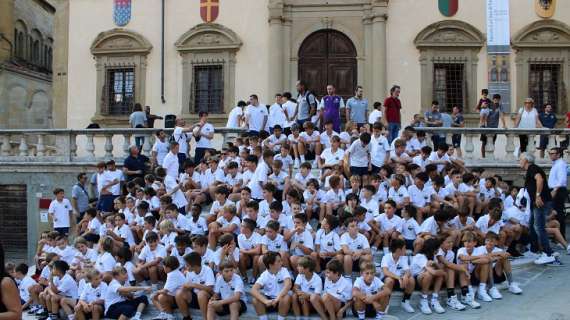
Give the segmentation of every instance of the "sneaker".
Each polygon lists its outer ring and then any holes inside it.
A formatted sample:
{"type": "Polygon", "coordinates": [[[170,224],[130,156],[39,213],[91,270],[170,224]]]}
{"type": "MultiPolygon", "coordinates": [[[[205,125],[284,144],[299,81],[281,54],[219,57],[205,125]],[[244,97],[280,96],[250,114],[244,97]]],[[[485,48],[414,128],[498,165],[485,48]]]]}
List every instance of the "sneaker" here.
{"type": "Polygon", "coordinates": [[[526,258],[530,258],[535,259],[541,256],[540,255],[540,254],[535,253],[529,250],[523,253],[523,256],[526,258]]]}
{"type": "Polygon", "coordinates": [[[159,315],[151,319],[154,320],[166,320],[167,318],[167,316],[165,312],[160,312],[159,315]]]}
{"type": "Polygon", "coordinates": [[[463,299],[464,303],[470,307],[474,309],[477,309],[481,307],[481,305],[477,302],[475,301],[473,293],[468,293],[463,299]]]}
{"type": "Polygon", "coordinates": [[[568,255],[570,255],[570,243],[566,249],[568,255]]]}
{"type": "Polygon", "coordinates": [[[491,302],[494,300],[489,295],[486,290],[479,289],[477,293],[477,299],[480,300],[487,302],[491,302]]]}
{"type": "Polygon", "coordinates": [[[543,265],[552,263],[556,260],[555,257],[546,255],[547,254],[543,253],[538,258],[534,260],[534,264],[539,265],[543,265]]]}
{"type": "Polygon", "coordinates": [[[401,307],[407,312],[410,313],[415,313],[415,311],[411,305],[409,300],[406,300],[401,303],[401,307]]]}
{"type": "Polygon", "coordinates": [[[522,290],[516,282],[512,282],[509,286],[508,288],[509,292],[513,293],[514,294],[522,294],[522,290]]]}
{"type": "Polygon", "coordinates": [[[40,307],[41,309],[41,307],[37,305],[32,305],[34,306],[31,306],[27,313],[28,315],[32,315],[36,312],[37,312],[40,307]]]}
{"type": "Polygon", "coordinates": [[[446,313],[445,312],[445,310],[441,305],[438,299],[432,299],[431,304],[431,308],[438,314],[446,313]]]}
{"type": "Polygon", "coordinates": [[[420,301],[420,309],[422,313],[427,315],[432,314],[432,310],[431,310],[427,299],[426,298],[422,298],[420,301]]]}
{"type": "Polygon", "coordinates": [[[452,310],[459,311],[465,310],[466,307],[458,300],[456,295],[454,295],[447,299],[447,306],[451,308],[452,310]]]}
{"type": "Polygon", "coordinates": [[[555,259],[553,256],[554,259],[555,260],[551,262],[546,264],[545,265],[549,267],[561,267],[565,265],[556,257],[555,259]]]}
{"type": "Polygon", "coordinates": [[[503,298],[499,291],[496,287],[493,286],[493,287],[489,289],[488,293],[493,299],[498,300],[503,298]]]}

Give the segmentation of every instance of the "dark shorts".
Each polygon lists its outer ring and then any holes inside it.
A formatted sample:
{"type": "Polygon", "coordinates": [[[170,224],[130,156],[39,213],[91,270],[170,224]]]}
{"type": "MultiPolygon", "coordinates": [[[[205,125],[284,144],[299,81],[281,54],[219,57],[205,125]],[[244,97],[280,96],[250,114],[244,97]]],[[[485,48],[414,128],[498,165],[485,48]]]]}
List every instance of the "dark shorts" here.
{"type": "Polygon", "coordinates": [[[507,280],[505,274],[503,273],[502,272],[499,276],[494,270],[493,273],[493,279],[495,284],[499,284],[505,282],[507,280]]]}
{"type": "Polygon", "coordinates": [[[547,148],[549,141],[549,136],[545,135],[541,135],[540,138],[539,149],[541,150],[545,150],[547,148]]]}
{"type": "Polygon", "coordinates": [[[195,164],[199,164],[200,162],[204,157],[205,153],[208,149],[209,148],[196,148],[195,151],[194,162],[195,164]]]}
{"type": "Polygon", "coordinates": [[[413,250],[414,248],[414,240],[411,240],[405,239],[406,247],[407,250],[413,250]]]}
{"type": "MultiPolygon", "coordinates": [[[[403,291],[403,290],[400,285],[400,282],[395,280],[393,280],[393,286],[392,291],[403,291]]],[[[383,283],[387,283],[386,282],[387,277],[384,277],[381,279],[383,283]]]]}
{"type": "Polygon", "coordinates": [[[452,135],[452,144],[454,148],[459,148],[461,144],[461,135],[459,134],[456,134],[452,135]]]}
{"type": "Polygon", "coordinates": [[[97,207],[96,207],[98,211],[107,212],[112,212],[113,208],[113,203],[116,197],[118,197],[119,196],[111,195],[100,195],[97,203],[97,207]]]}
{"type": "Polygon", "coordinates": [[[333,259],[332,257],[329,257],[325,258],[321,258],[319,259],[321,270],[326,270],[326,266],[328,263],[329,262],[333,259]]]}
{"type": "MultiPolygon", "coordinates": [[[[268,307],[266,305],[266,313],[274,313],[278,312],[278,303],[277,305],[268,307]]],[[[275,299],[274,298],[267,296],[266,297],[267,299],[271,300],[275,299]]]]}
{"type": "Polygon", "coordinates": [[[177,154],[179,165],[179,171],[180,173],[184,172],[184,162],[186,161],[187,157],[188,156],[184,153],[179,153],[177,154]]]}
{"type": "Polygon", "coordinates": [[[470,282],[472,286],[476,286],[480,284],[481,281],[479,279],[476,273],[477,272],[473,272],[471,273],[470,282]]]}
{"type": "Polygon", "coordinates": [[[350,172],[352,175],[361,176],[368,175],[368,167],[358,167],[350,166],[350,172]]]}
{"type": "Polygon", "coordinates": [[[378,174],[380,170],[380,167],[378,167],[372,164],[371,167],[370,173],[371,175],[378,174]]]}
{"type": "Polygon", "coordinates": [[[67,236],[69,235],[69,232],[70,228],[68,227],[63,227],[59,228],[54,228],[54,232],[55,231],[62,235],[67,236]]]}
{"type": "MultiPolygon", "coordinates": [[[[372,304],[366,304],[365,309],[365,317],[368,318],[375,318],[376,316],[377,311],[374,308],[372,304]]],[[[353,304],[352,308],[352,312],[354,316],[354,317],[358,317],[358,313],[353,304]]]]}
{"type": "MultiPolygon", "coordinates": [[[[222,310],[216,312],[218,316],[225,316],[230,314],[230,311],[229,304],[225,304],[224,306],[223,304],[222,310]]],[[[247,307],[245,303],[241,300],[240,301],[240,306],[239,315],[241,315],[247,311],[247,307]]]]}
{"type": "Polygon", "coordinates": [[[148,306],[148,300],[146,296],[141,296],[131,300],[124,301],[122,302],[116,303],[110,306],[105,316],[106,318],[117,319],[122,315],[127,316],[125,317],[132,318],[136,314],[138,305],[142,303],[148,306]]]}
{"type": "Polygon", "coordinates": [[[201,308],[199,306],[197,294],[196,294],[193,289],[191,292],[191,299],[188,305],[188,306],[193,309],[197,309],[201,308]]]}
{"type": "Polygon", "coordinates": [[[314,149],[312,150],[311,150],[308,148],[307,147],[305,154],[305,159],[308,160],[315,160],[316,158],[316,154],[314,149]]]}

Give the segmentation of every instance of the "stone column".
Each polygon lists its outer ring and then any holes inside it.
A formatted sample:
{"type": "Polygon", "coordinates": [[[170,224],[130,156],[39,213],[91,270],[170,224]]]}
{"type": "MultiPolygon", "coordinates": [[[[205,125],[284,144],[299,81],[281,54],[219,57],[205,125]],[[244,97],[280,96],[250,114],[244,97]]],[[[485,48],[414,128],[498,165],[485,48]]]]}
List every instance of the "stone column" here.
{"type": "Polygon", "coordinates": [[[53,95],[52,102],[53,124],[54,128],[67,128],[67,112],[68,70],[69,16],[69,0],[57,0],[52,3],[56,6],[56,11],[54,19],[54,28],[53,33],[54,37],[52,70],[53,68],[53,95]]]}
{"type": "Polygon", "coordinates": [[[278,1],[272,1],[269,5],[269,47],[267,51],[269,55],[269,66],[272,66],[267,70],[268,74],[268,87],[267,96],[262,98],[269,102],[274,100],[274,94],[278,92],[283,92],[284,88],[283,83],[283,75],[285,63],[284,60],[284,52],[283,48],[284,38],[283,15],[283,4],[278,1]]]}
{"type": "Polygon", "coordinates": [[[387,56],[386,23],[387,16],[385,7],[374,7],[374,15],[372,19],[372,56],[369,57],[372,67],[372,90],[370,98],[374,101],[383,101],[383,98],[387,96],[386,92],[387,90],[387,56]]]}

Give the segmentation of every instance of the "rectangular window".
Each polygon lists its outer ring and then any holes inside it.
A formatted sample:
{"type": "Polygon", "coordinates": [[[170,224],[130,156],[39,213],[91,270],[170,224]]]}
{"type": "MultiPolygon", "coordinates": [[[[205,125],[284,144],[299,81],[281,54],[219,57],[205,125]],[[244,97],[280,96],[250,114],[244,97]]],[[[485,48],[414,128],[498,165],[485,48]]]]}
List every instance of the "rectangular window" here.
{"type": "Polygon", "coordinates": [[[535,102],[535,105],[539,111],[543,111],[543,106],[547,103],[553,104],[552,105],[554,112],[559,112],[558,101],[559,103],[559,94],[560,74],[561,68],[560,64],[530,64],[529,81],[529,96],[533,98],[535,102]]]}
{"type": "Polygon", "coordinates": [[[111,69],[107,70],[106,78],[107,88],[107,107],[106,114],[113,115],[129,115],[132,111],[134,103],[135,75],[134,68],[121,68],[119,69],[111,69]]]}
{"type": "Polygon", "coordinates": [[[192,91],[193,89],[193,100],[194,104],[192,112],[198,113],[201,111],[206,111],[211,114],[223,114],[223,99],[224,95],[223,82],[223,65],[203,65],[201,66],[194,66],[193,71],[194,81],[192,91]]]}
{"type": "Polygon", "coordinates": [[[433,95],[433,99],[438,101],[440,106],[440,111],[445,112],[451,112],[454,105],[457,105],[465,108],[465,92],[464,88],[465,84],[464,68],[464,64],[453,61],[448,62],[444,61],[439,61],[434,64],[433,95]]]}

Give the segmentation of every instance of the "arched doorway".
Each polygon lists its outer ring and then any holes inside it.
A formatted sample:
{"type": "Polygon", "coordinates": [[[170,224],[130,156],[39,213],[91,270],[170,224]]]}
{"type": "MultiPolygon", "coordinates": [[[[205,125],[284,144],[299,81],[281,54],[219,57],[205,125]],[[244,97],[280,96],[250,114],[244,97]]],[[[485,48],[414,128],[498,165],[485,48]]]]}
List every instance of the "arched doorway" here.
{"type": "Polygon", "coordinates": [[[313,33],[304,40],[299,50],[299,56],[298,71],[299,79],[305,80],[310,89],[319,97],[326,95],[326,84],[334,84],[337,90],[337,93],[345,98],[352,96],[357,83],[357,70],[356,49],[352,41],[344,34],[338,31],[330,29],[324,29],[313,33]]]}

